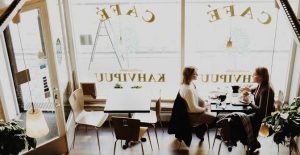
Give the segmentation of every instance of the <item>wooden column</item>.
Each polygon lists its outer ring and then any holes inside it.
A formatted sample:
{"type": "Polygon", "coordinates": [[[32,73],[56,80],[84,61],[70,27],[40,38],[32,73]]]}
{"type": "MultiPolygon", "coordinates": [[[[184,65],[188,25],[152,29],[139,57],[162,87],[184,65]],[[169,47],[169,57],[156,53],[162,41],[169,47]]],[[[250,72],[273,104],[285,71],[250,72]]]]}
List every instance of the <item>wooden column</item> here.
{"type": "MultiPolygon", "coordinates": [[[[12,40],[10,32],[9,26],[5,28],[4,32],[3,32],[7,49],[7,51],[9,59],[12,75],[14,83],[15,89],[16,94],[19,107],[20,112],[24,112],[24,103],[22,97],[21,87],[16,82],[16,73],[18,72],[17,67],[15,55],[13,47],[12,40]]],[[[11,104],[13,104],[12,102],[11,104]]]]}

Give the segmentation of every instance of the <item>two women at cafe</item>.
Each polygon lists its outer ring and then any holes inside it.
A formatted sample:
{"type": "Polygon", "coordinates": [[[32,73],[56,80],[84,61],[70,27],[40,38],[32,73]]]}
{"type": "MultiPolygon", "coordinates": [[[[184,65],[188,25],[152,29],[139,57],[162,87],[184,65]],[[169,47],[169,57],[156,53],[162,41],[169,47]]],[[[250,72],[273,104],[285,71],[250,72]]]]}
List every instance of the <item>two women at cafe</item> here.
{"type": "MultiPolygon", "coordinates": [[[[258,134],[263,118],[271,114],[271,112],[275,111],[274,106],[274,92],[271,86],[269,73],[267,68],[263,67],[259,67],[255,69],[253,76],[254,82],[258,84],[257,88],[252,90],[249,88],[244,88],[242,89],[251,92],[254,96],[254,104],[253,101],[250,105],[253,110],[251,114],[249,114],[250,119],[253,127],[253,135],[256,140],[254,144],[250,147],[250,151],[254,151],[258,148],[260,148],[260,144],[257,140],[258,134]]],[[[189,119],[193,122],[197,122],[200,126],[206,124],[214,124],[216,120],[216,114],[209,112],[207,107],[205,106],[205,102],[201,98],[198,93],[197,89],[193,81],[197,79],[198,74],[196,68],[192,67],[185,67],[182,73],[182,80],[179,92],[180,96],[186,101],[187,105],[188,112],[195,114],[189,119]]],[[[203,134],[205,131],[203,129],[203,134]]]]}

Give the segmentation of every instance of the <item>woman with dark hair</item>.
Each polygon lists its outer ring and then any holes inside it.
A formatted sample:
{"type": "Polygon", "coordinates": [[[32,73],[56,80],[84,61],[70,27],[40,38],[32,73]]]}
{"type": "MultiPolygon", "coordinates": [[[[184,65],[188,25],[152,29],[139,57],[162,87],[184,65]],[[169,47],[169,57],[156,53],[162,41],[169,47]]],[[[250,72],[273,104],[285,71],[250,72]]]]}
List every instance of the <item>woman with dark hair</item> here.
{"type": "Polygon", "coordinates": [[[275,111],[274,102],[274,92],[272,88],[269,80],[269,76],[268,69],[264,67],[260,67],[256,68],[254,73],[253,76],[254,82],[258,83],[258,84],[257,88],[252,91],[254,96],[254,103],[250,104],[254,112],[253,114],[252,114],[254,118],[253,121],[254,134],[257,138],[260,126],[264,117],[271,115],[272,114],[270,113],[275,111]]]}
{"type": "Polygon", "coordinates": [[[216,118],[216,114],[214,113],[208,112],[208,108],[205,106],[205,102],[201,99],[199,95],[195,85],[192,81],[197,80],[198,72],[197,74],[197,69],[193,67],[185,67],[182,74],[182,80],[180,89],[179,93],[181,97],[185,100],[187,104],[187,109],[190,117],[190,122],[193,122],[193,124],[198,126],[202,126],[201,129],[202,130],[200,134],[201,135],[201,139],[203,142],[203,136],[205,132],[205,125],[215,123],[216,118]]]}
{"type": "MultiPolygon", "coordinates": [[[[253,111],[254,112],[249,115],[250,116],[253,128],[253,136],[257,138],[262,121],[264,117],[271,115],[272,114],[270,113],[275,111],[274,104],[274,92],[272,88],[269,80],[270,80],[268,69],[264,67],[259,67],[254,70],[253,78],[254,82],[258,84],[257,88],[253,89],[255,90],[251,90],[248,88],[244,88],[244,90],[250,91],[253,93],[254,97],[254,102],[249,105],[252,107],[253,111]]],[[[259,143],[256,148],[260,148],[260,144],[259,143]]],[[[255,148],[254,150],[251,151],[255,151],[255,148]]]]}

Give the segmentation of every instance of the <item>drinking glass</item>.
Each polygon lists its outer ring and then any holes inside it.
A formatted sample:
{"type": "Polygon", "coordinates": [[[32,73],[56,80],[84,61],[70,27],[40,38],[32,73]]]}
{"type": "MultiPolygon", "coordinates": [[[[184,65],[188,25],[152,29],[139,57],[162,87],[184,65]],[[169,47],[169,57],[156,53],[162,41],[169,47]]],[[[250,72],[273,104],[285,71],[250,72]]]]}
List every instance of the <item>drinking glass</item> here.
{"type": "Polygon", "coordinates": [[[220,102],[224,102],[226,99],[227,94],[220,94],[219,97],[220,102]]]}

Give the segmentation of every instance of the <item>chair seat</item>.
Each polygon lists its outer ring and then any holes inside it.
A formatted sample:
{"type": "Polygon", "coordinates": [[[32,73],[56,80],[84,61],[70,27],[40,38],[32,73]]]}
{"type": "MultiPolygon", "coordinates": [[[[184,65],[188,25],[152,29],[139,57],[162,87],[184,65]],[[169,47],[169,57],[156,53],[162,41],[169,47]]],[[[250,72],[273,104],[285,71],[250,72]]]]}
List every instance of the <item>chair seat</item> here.
{"type": "Polygon", "coordinates": [[[76,122],[80,124],[90,125],[93,126],[98,127],[102,126],[102,125],[108,117],[108,114],[105,113],[101,111],[93,111],[89,112],[85,111],[82,111],[78,116],[76,119],[76,122]]]}
{"type": "Polygon", "coordinates": [[[135,113],[132,118],[135,119],[139,119],[141,123],[148,123],[152,124],[157,122],[156,112],[152,110],[150,110],[150,113],[135,113]]]}
{"type": "Polygon", "coordinates": [[[86,100],[93,100],[94,98],[93,99],[92,95],[83,95],[85,101],[86,100]]]}
{"type": "Polygon", "coordinates": [[[141,139],[146,131],[147,131],[148,127],[140,127],[139,135],[139,139],[141,139]]]}

